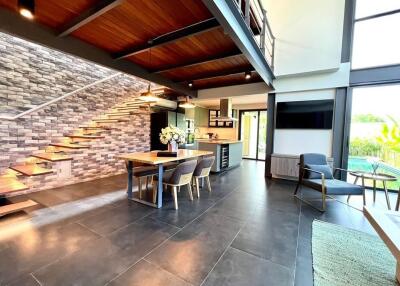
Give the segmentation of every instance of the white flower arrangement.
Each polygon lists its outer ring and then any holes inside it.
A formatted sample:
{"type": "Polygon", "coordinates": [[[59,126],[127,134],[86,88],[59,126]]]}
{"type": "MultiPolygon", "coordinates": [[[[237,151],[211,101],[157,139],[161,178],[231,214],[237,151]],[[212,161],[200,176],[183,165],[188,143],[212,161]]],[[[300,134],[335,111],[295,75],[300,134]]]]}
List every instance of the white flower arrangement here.
{"type": "Polygon", "coordinates": [[[162,129],[160,135],[160,140],[162,144],[169,144],[174,142],[178,144],[184,144],[186,140],[186,133],[177,127],[171,125],[167,127],[162,129]]]}

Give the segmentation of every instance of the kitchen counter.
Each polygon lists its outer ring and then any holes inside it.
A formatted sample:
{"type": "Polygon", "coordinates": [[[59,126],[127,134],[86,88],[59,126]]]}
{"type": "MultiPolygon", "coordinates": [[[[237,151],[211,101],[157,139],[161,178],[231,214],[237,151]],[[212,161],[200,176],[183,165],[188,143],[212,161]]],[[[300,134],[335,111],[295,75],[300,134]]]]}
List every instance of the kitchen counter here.
{"type": "Polygon", "coordinates": [[[195,140],[195,144],[198,150],[210,151],[214,153],[215,159],[214,163],[211,169],[212,172],[221,172],[240,165],[242,160],[242,141],[237,140],[209,139],[202,139],[198,140],[195,140]]]}
{"type": "Polygon", "coordinates": [[[219,139],[196,139],[194,140],[200,142],[198,143],[215,144],[231,144],[242,143],[242,141],[237,140],[219,139]]]}

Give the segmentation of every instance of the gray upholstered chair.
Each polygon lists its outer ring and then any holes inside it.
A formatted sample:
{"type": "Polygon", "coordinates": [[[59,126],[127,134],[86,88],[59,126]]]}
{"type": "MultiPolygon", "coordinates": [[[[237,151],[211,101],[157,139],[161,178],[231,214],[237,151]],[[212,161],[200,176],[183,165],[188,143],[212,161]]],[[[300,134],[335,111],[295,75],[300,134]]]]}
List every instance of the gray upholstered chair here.
{"type": "MultiPolygon", "coordinates": [[[[180,164],[176,167],[174,171],[167,173],[165,173],[162,179],[163,184],[166,188],[171,187],[172,189],[172,194],[174,201],[174,205],[175,209],[178,209],[177,194],[177,188],[186,185],[188,190],[190,200],[194,200],[193,199],[191,184],[193,173],[195,169],[197,164],[197,160],[190,160],[192,161],[187,161],[180,164]]],[[[156,201],[157,195],[158,176],[155,176],[153,182],[153,203],[157,202],[156,201]]]]}
{"type": "Polygon", "coordinates": [[[211,168],[215,160],[215,156],[210,156],[202,159],[198,162],[195,170],[193,174],[193,184],[196,190],[197,197],[199,198],[200,196],[200,179],[204,179],[206,181],[207,185],[208,191],[211,192],[211,187],[209,175],[211,170],[211,168]]]}
{"type": "Polygon", "coordinates": [[[334,178],[337,171],[346,172],[350,172],[346,169],[336,168],[333,175],[331,169],[327,162],[326,156],[322,154],[309,153],[300,155],[299,174],[299,180],[295,190],[294,195],[299,199],[315,208],[311,203],[298,196],[297,193],[301,186],[305,186],[317,191],[321,192],[322,198],[322,209],[316,208],[321,211],[325,211],[326,207],[326,196],[330,197],[332,195],[362,195],[364,206],[365,204],[365,189],[361,186],[345,182],[334,178]]]}
{"type": "MultiPolygon", "coordinates": [[[[142,199],[143,184],[142,179],[146,179],[146,190],[148,190],[148,187],[149,181],[153,182],[153,176],[157,175],[158,173],[158,167],[153,165],[141,164],[136,164],[134,168],[133,169],[133,176],[137,179],[138,183],[139,198],[142,199]]],[[[163,164],[165,172],[173,169],[178,165],[175,163],[166,163],[164,164],[163,164]]]]}

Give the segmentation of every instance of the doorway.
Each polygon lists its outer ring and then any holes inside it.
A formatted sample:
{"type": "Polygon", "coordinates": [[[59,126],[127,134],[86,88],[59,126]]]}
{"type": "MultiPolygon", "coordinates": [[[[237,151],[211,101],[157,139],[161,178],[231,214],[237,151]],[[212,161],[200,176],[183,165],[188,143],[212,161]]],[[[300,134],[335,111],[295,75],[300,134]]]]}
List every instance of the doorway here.
{"type": "Polygon", "coordinates": [[[258,110],[241,110],[239,114],[240,121],[239,122],[239,138],[243,143],[243,158],[257,160],[265,160],[266,156],[266,147],[267,125],[267,109],[260,109],[258,110]]]}

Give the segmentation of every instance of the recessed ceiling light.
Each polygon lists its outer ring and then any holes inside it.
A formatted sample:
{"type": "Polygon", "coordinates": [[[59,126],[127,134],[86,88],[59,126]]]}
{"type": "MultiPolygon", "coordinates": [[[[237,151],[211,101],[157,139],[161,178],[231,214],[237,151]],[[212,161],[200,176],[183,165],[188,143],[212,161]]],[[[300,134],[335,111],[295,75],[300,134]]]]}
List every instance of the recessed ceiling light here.
{"type": "Polygon", "coordinates": [[[189,87],[193,87],[193,82],[189,82],[188,85],[189,87]]]}
{"type": "Polygon", "coordinates": [[[33,0],[18,0],[18,5],[19,13],[24,17],[29,19],[33,19],[34,18],[35,10],[35,1],[33,0]]]}
{"type": "Polygon", "coordinates": [[[247,80],[251,78],[251,72],[246,72],[245,75],[245,79],[247,80]]]}

